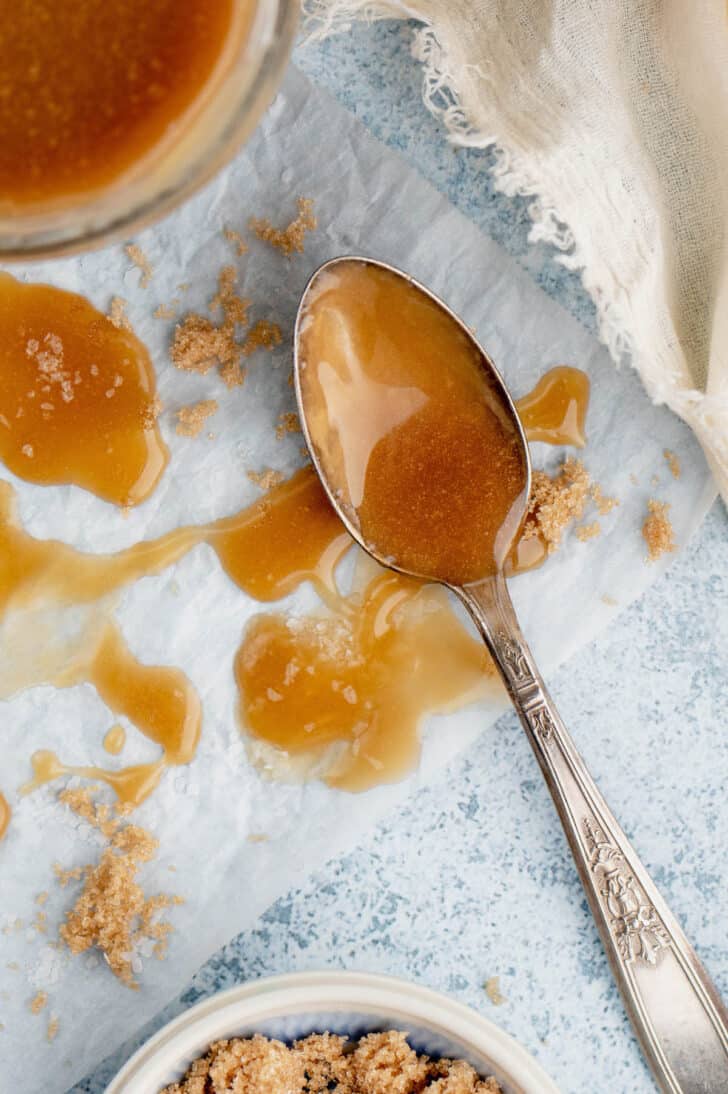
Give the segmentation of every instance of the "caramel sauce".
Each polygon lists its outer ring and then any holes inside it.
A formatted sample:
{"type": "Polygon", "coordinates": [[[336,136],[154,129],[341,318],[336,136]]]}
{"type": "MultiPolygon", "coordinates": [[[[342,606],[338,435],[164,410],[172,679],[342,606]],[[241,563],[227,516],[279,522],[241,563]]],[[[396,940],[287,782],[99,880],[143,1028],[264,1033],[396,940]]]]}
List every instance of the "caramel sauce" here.
{"type": "Polygon", "coordinates": [[[124,748],[126,743],[126,732],[123,726],[117,723],[110,728],[105,735],[103,741],[104,750],[109,754],[115,756],[120,755],[124,748]]]}
{"type": "Polygon", "coordinates": [[[11,819],[12,813],[11,809],[4,795],[0,792],[0,840],[1,842],[6,833],[11,819]]]}
{"type": "Polygon", "coordinates": [[[407,571],[456,585],[473,583],[495,572],[502,564],[518,528],[525,501],[526,473],[521,437],[490,375],[483,368],[481,351],[467,331],[437,303],[402,276],[368,263],[350,259],[322,272],[312,287],[300,328],[300,384],[310,434],[329,483],[335,484],[348,517],[374,552],[407,571]]]}
{"type": "Polygon", "coordinates": [[[585,423],[590,391],[589,377],[582,371],[570,366],[557,366],[544,374],[531,392],[518,399],[515,404],[525,432],[529,441],[549,443],[555,445],[570,445],[581,448],[586,444],[585,423]]]}
{"type": "MultiPolygon", "coordinates": [[[[207,84],[223,51],[236,7],[232,0],[154,0],[75,0],[72,4],[52,0],[16,0],[4,6],[0,50],[0,212],[98,189],[123,175],[175,129],[207,84]]],[[[248,0],[246,19],[255,6],[248,0]]]]}
{"type": "Polygon", "coordinates": [[[453,613],[444,590],[422,586],[420,582],[381,570],[359,594],[341,598],[332,614],[296,619],[276,614],[262,614],[250,621],[234,663],[242,724],[249,733],[289,756],[328,756],[325,778],[329,784],[355,792],[402,777],[413,766],[419,751],[419,723],[424,715],[458,708],[485,694],[494,682],[494,670],[482,642],[471,637],[453,613]]]}
{"type": "Polygon", "coordinates": [[[73,767],[63,764],[54,753],[42,750],[32,757],[34,777],[22,790],[27,792],[63,774],[71,773],[100,780],[112,786],[121,802],[137,806],[155,789],[166,767],[191,763],[199,741],[201,725],[201,707],[198,695],[185,675],[179,669],[144,665],[133,656],[117,627],[107,622],[90,657],[72,665],[49,682],[61,688],[87,682],[92,684],[101,698],[114,713],[126,716],[147,739],[160,746],[162,754],[158,760],[111,771],[98,767],[73,767]]]}
{"type": "MultiPolygon", "coordinates": [[[[203,541],[213,548],[230,579],[255,599],[269,601],[281,598],[308,579],[327,597],[332,592],[334,567],[352,542],[328,503],[312,468],[306,467],[237,514],[208,525],[185,527],[112,555],[90,555],[58,541],[32,538],[18,523],[12,486],[0,483],[0,615],[40,605],[93,603],[143,576],[159,573],[203,541]]],[[[31,678],[33,684],[50,683],[62,688],[89,681],[112,712],[126,716],[144,736],[161,747],[161,759],[111,772],[97,767],[66,766],[56,755],[43,750],[34,756],[34,778],[23,788],[26,792],[63,774],[76,774],[104,781],[113,787],[122,802],[137,805],[153,791],[167,766],[192,762],[200,734],[201,713],[198,696],[183,673],[175,669],[142,665],[130,652],[116,626],[105,622],[91,650],[66,658],[66,668],[49,678],[31,678]]]]}
{"type": "Polygon", "coordinates": [[[153,367],[146,348],[130,330],[117,328],[82,296],[41,284],[24,284],[0,272],[0,458],[18,477],[37,484],[73,483],[119,506],[135,506],[151,494],[168,462],[168,453],[155,422],[156,383],[153,367]]]}

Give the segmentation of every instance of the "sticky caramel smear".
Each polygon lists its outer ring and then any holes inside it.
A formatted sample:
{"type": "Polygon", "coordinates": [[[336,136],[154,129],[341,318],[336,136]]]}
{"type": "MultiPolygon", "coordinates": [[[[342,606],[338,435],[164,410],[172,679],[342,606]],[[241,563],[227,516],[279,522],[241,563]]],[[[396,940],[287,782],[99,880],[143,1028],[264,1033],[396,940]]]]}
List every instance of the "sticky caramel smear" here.
{"type": "Polygon", "coordinates": [[[451,609],[445,591],[381,570],[360,594],[341,599],[331,615],[298,619],[275,614],[258,615],[249,623],[235,661],[242,725],[253,737],[277,748],[280,756],[328,756],[326,782],[342,789],[358,791],[400,778],[414,766],[419,750],[419,723],[424,715],[459,708],[495,688],[495,671],[482,643],[469,635],[451,609]]]}
{"type": "Polygon", "coordinates": [[[48,682],[62,688],[88,682],[95,687],[100,697],[113,712],[127,717],[147,739],[160,746],[162,755],[158,760],[110,771],[97,767],[73,767],[63,764],[53,752],[37,751],[32,758],[33,778],[22,790],[27,792],[64,774],[75,774],[104,781],[113,788],[121,802],[137,806],[155,789],[166,767],[187,764],[193,759],[199,739],[201,726],[201,707],[198,695],[185,675],[179,669],[144,665],[133,656],[117,627],[108,622],[92,654],[48,682]]]}
{"type": "Polygon", "coordinates": [[[155,422],[156,381],[148,350],[130,330],[116,326],[83,297],[42,284],[22,284],[6,273],[0,273],[0,459],[20,478],[39,484],[73,483],[118,506],[133,506],[143,501],[152,493],[168,462],[168,452],[155,422]]]}
{"type": "MultiPolygon", "coordinates": [[[[91,604],[143,576],[159,573],[199,543],[209,542],[230,578],[250,595],[263,602],[281,598],[308,579],[327,597],[333,595],[333,569],[352,543],[325,498],[314,471],[306,467],[236,515],[205,526],[180,528],[165,536],[108,556],[86,554],[58,541],[34,539],[20,527],[15,514],[14,493],[9,484],[0,484],[0,614],[53,606],[91,604]]],[[[154,790],[167,766],[191,762],[198,743],[201,716],[199,700],[186,677],[176,669],[141,665],[128,650],[118,629],[107,621],[100,628],[94,619],[69,648],[60,649],[60,669],[44,643],[31,642],[25,655],[35,659],[35,666],[23,667],[22,688],[47,683],[62,687],[90,681],[110,710],[129,719],[143,735],[161,747],[161,759],[113,771],[92,767],[70,767],[48,751],[36,752],[33,763],[34,776],[26,791],[71,772],[111,784],[121,801],[137,805],[154,790]]],[[[0,681],[0,694],[11,695],[22,685],[10,674],[12,682],[0,681]]]]}
{"type": "Polygon", "coordinates": [[[126,732],[123,726],[119,724],[115,724],[106,733],[103,740],[103,746],[106,752],[113,756],[120,755],[124,748],[126,743],[126,732]]]}
{"type": "Polygon", "coordinates": [[[312,289],[300,329],[301,385],[310,433],[329,481],[337,485],[348,515],[369,545],[408,571],[461,586],[482,579],[501,566],[513,539],[523,507],[526,475],[520,436],[490,376],[481,367],[481,351],[463,327],[425,293],[391,271],[352,259],[320,274],[312,289]]]}
{"type": "Polygon", "coordinates": [[[581,448],[586,444],[585,424],[590,392],[590,380],[583,371],[570,366],[558,366],[545,373],[531,391],[515,402],[525,432],[529,441],[543,442],[555,445],[569,445],[581,448]]]}
{"type": "Polygon", "coordinates": [[[156,0],[151,4],[143,0],[75,0],[70,4],[33,0],[17,0],[3,9],[3,32],[0,38],[0,195],[9,208],[83,192],[106,185],[128,170],[174,128],[199,95],[212,74],[230,32],[234,10],[249,20],[256,5],[250,0],[234,6],[231,0],[156,0]]]}
{"type": "Polygon", "coordinates": [[[0,792],[0,840],[1,842],[6,833],[12,816],[12,812],[8,802],[4,795],[0,792]]]}

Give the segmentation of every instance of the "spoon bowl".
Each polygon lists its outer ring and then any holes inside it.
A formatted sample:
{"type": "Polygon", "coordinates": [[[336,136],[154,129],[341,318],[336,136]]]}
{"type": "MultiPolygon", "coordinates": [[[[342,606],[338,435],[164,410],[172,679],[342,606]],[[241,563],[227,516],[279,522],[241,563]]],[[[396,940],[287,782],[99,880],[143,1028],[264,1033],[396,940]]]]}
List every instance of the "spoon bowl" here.
{"type": "Polygon", "coordinates": [[[531,474],[528,446],[514,403],[499,372],[467,326],[429,290],[391,265],[348,256],[330,261],[315,272],[304,291],[295,326],[294,383],[305,442],[330,502],[353,538],[382,566],[450,588],[463,602],[491,653],[542,770],[564,828],[612,969],[641,1044],[661,1088],[674,1094],[705,1094],[728,1089],[728,1014],[712,982],[588,772],[552,701],[521,631],[505,582],[504,566],[519,537],[528,508],[531,474]]]}

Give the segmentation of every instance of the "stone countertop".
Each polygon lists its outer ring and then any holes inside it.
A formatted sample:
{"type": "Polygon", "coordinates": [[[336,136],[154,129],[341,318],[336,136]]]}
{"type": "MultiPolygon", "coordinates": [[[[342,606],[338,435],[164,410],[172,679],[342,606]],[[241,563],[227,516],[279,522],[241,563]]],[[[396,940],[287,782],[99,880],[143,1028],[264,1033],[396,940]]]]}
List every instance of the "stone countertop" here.
{"type": "MultiPolygon", "coordinates": [[[[514,715],[507,714],[488,735],[375,830],[357,850],[329,864],[271,907],[253,929],[238,936],[200,970],[186,990],[136,1039],[73,1090],[73,1094],[97,1094],[136,1045],[168,1019],[202,997],[245,980],[290,971],[338,967],[390,973],[445,991],[480,1011],[525,1044],[567,1094],[584,1091],[645,1094],[655,1089],[632,1035],[543,781],[514,715]],[[505,1002],[496,1008],[485,993],[484,982],[497,975],[505,1002]]],[[[728,948],[723,913],[728,903],[728,874],[723,846],[728,810],[723,791],[728,771],[728,743],[723,724],[728,706],[728,516],[719,502],[671,568],[594,642],[550,681],[562,713],[593,773],[724,995],[728,995],[728,948]]],[[[452,148],[421,103],[419,70],[410,56],[411,27],[379,23],[318,46],[299,47],[295,60],[311,79],[325,86],[381,140],[396,148],[458,207],[519,260],[537,282],[593,330],[595,313],[577,277],[555,263],[549,247],[527,244],[528,202],[495,194],[489,175],[490,153],[452,148]]]]}

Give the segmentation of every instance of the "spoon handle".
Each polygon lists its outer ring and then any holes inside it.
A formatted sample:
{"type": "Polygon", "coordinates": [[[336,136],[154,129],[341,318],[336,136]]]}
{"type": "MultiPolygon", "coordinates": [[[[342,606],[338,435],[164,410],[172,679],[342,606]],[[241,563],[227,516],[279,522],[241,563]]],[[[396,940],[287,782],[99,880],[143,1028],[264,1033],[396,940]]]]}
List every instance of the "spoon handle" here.
{"type": "Polygon", "coordinates": [[[472,616],[495,661],[538,760],[563,825],[612,969],[640,1042],[662,1090],[675,1094],[716,1094],[728,1092],[728,1013],[707,973],[596,786],[565,727],[546,688],[520,629],[502,574],[478,585],[455,590],[472,616]]]}

